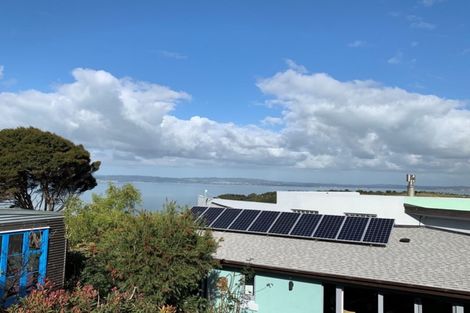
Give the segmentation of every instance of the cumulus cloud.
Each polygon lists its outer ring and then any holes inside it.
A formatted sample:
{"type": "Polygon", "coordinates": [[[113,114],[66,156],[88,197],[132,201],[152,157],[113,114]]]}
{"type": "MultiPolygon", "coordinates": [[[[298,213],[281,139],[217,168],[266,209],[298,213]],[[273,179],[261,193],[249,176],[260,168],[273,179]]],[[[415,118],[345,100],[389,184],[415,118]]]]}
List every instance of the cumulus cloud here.
{"type": "Polygon", "coordinates": [[[29,125],[52,131],[83,144],[94,153],[97,159],[142,164],[240,164],[307,168],[392,170],[419,169],[441,171],[458,171],[470,169],[470,113],[463,102],[409,92],[399,88],[385,87],[373,81],[361,80],[341,82],[323,73],[307,74],[300,65],[261,80],[257,84],[277,113],[280,106],[282,114],[277,117],[268,116],[258,125],[244,126],[233,123],[222,123],[199,115],[183,120],[172,113],[180,101],[190,101],[190,95],[164,86],[125,78],[118,78],[107,72],[88,69],[74,69],[74,82],[60,85],[50,93],[34,90],[0,93],[0,128],[6,128],[29,125]],[[277,125],[276,131],[269,128],[277,125]]]}
{"type": "Polygon", "coordinates": [[[291,59],[285,59],[285,61],[288,67],[293,70],[300,73],[307,73],[308,71],[306,67],[302,65],[297,64],[296,62],[291,59]]]}
{"type": "Polygon", "coordinates": [[[392,64],[398,64],[402,63],[403,59],[403,53],[400,51],[399,50],[396,54],[387,60],[387,63],[392,64]]]}
{"type": "Polygon", "coordinates": [[[283,119],[279,117],[266,116],[261,122],[264,125],[270,126],[281,125],[283,124],[283,119]]]}
{"type": "Polygon", "coordinates": [[[349,43],[348,46],[348,47],[353,48],[359,48],[366,47],[368,45],[366,41],[360,40],[356,40],[354,41],[349,43]]]}
{"type": "Polygon", "coordinates": [[[4,73],[4,66],[2,65],[0,65],[0,79],[3,79],[4,73]]]}
{"type": "Polygon", "coordinates": [[[410,15],[406,16],[406,18],[410,23],[410,27],[419,29],[428,30],[434,30],[437,26],[434,24],[424,21],[424,19],[422,17],[414,15],[410,15]]]}
{"type": "Polygon", "coordinates": [[[420,1],[419,1],[423,6],[430,7],[436,4],[445,1],[443,0],[422,0],[420,1]]]}
{"type": "Polygon", "coordinates": [[[202,117],[195,116],[188,120],[182,120],[170,114],[178,102],[190,100],[190,96],[186,93],[155,84],[136,81],[126,78],[117,78],[107,72],[88,69],[76,69],[72,72],[75,82],[61,85],[55,90],[49,93],[31,90],[16,93],[0,92],[0,110],[2,114],[0,128],[7,128],[30,125],[55,132],[83,144],[90,149],[105,157],[148,162],[167,157],[213,160],[231,162],[250,162],[295,163],[297,156],[283,148],[280,135],[255,126],[243,127],[228,123],[224,124],[202,117]]]}
{"type": "Polygon", "coordinates": [[[384,87],[372,81],[354,81],[342,82],[322,73],[307,75],[289,70],[258,82],[258,86],[264,93],[273,96],[283,108],[285,127],[282,131],[282,135],[289,150],[305,153],[307,157],[296,165],[307,167],[360,168],[401,170],[410,168],[453,170],[470,167],[470,111],[464,109],[464,103],[458,101],[443,99],[435,96],[411,93],[399,88],[384,87]]]}

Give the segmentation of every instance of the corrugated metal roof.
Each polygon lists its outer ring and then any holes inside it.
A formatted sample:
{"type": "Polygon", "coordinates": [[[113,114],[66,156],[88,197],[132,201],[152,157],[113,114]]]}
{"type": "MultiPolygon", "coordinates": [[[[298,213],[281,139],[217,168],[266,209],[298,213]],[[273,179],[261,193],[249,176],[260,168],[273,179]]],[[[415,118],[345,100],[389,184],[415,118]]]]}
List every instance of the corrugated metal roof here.
{"type": "Polygon", "coordinates": [[[59,218],[63,218],[63,214],[58,212],[50,212],[30,210],[15,208],[10,208],[6,209],[0,209],[0,224],[5,224],[12,223],[33,221],[44,220],[59,218]]]}

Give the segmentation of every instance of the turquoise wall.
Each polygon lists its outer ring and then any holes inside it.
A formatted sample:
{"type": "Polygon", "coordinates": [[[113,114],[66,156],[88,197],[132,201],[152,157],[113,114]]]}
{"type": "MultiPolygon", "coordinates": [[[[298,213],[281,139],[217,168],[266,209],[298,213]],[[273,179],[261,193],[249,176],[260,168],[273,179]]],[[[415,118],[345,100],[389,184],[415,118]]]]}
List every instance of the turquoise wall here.
{"type": "Polygon", "coordinates": [[[323,286],[317,282],[303,280],[293,277],[279,276],[275,277],[261,274],[255,276],[255,298],[259,308],[258,313],[283,313],[287,312],[304,313],[323,313],[323,286]],[[293,288],[289,291],[289,281],[293,281],[293,288]]]}
{"type": "MultiPolygon", "coordinates": [[[[243,312],[250,313],[256,312],[261,313],[323,313],[323,287],[318,281],[312,281],[294,277],[279,275],[274,275],[270,273],[260,273],[255,273],[255,294],[254,301],[258,307],[257,311],[245,309],[243,312]],[[293,288],[289,291],[289,281],[293,281],[293,288]]],[[[236,280],[231,282],[232,287],[235,288],[239,285],[240,278],[242,277],[237,270],[221,270],[214,273],[213,280],[217,277],[225,277],[236,280]]],[[[216,294],[213,290],[210,294],[214,295],[216,294]]]]}

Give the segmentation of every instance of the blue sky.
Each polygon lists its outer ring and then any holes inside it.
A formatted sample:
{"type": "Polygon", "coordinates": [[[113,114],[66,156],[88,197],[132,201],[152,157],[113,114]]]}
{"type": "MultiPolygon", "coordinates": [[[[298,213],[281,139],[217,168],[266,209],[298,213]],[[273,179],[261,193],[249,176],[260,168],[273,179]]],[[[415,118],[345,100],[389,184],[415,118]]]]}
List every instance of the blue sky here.
{"type": "Polygon", "coordinates": [[[415,1],[259,1],[76,1],[1,1],[0,9],[0,109],[5,117],[0,128],[30,125],[53,131],[85,145],[95,157],[103,160],[102,174],[120,173],[171,176],[239,176],[287,180],[359,183],[402,183],[405,172],[416,171],[423,184],[467,184],[470,174],[469,104],[470,60],[470,5],[467,1],[444,0],[415,1]]]}

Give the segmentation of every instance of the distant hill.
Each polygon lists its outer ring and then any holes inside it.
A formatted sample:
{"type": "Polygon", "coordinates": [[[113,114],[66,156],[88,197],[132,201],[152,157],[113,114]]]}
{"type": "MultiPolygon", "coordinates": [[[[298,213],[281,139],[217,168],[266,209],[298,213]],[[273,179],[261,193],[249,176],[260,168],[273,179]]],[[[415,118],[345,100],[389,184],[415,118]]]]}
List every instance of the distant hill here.
{"type": "MultiPolygon", "coordinates": [[[[310,188],[313,190],[340,190],[359,191],[365,194],[404,194],[406,188],[405,183],[402,185],[380,184],[346,184],[291,182],[244,178],[199,177],[177,178],[153,176],[127,175],[98,175],[97,179],[103,181],[113,181],[121,183],[143,182],[156,183],[173,183],[194,184],[217,185],[246,185],[269,186],[278,186],[282,189],[286,190],[298,188],[310,188]]],[[[449,196],[455,196],[470,195],[470,186],[418,186],[416,188],[419,195],[424,195],[427,191],[430,195],[449,196]]]]}
{"type": "Polygon", "coordinates": [[[276,192],[265,192],[267,193],[255,194],[257,193],[252,193],[247,195],[235,194],[223,194],[218,196],[217,198],[232,200],[250,201],[257,202],[272,203],[276,203],[277,199],[276,192]]]}

